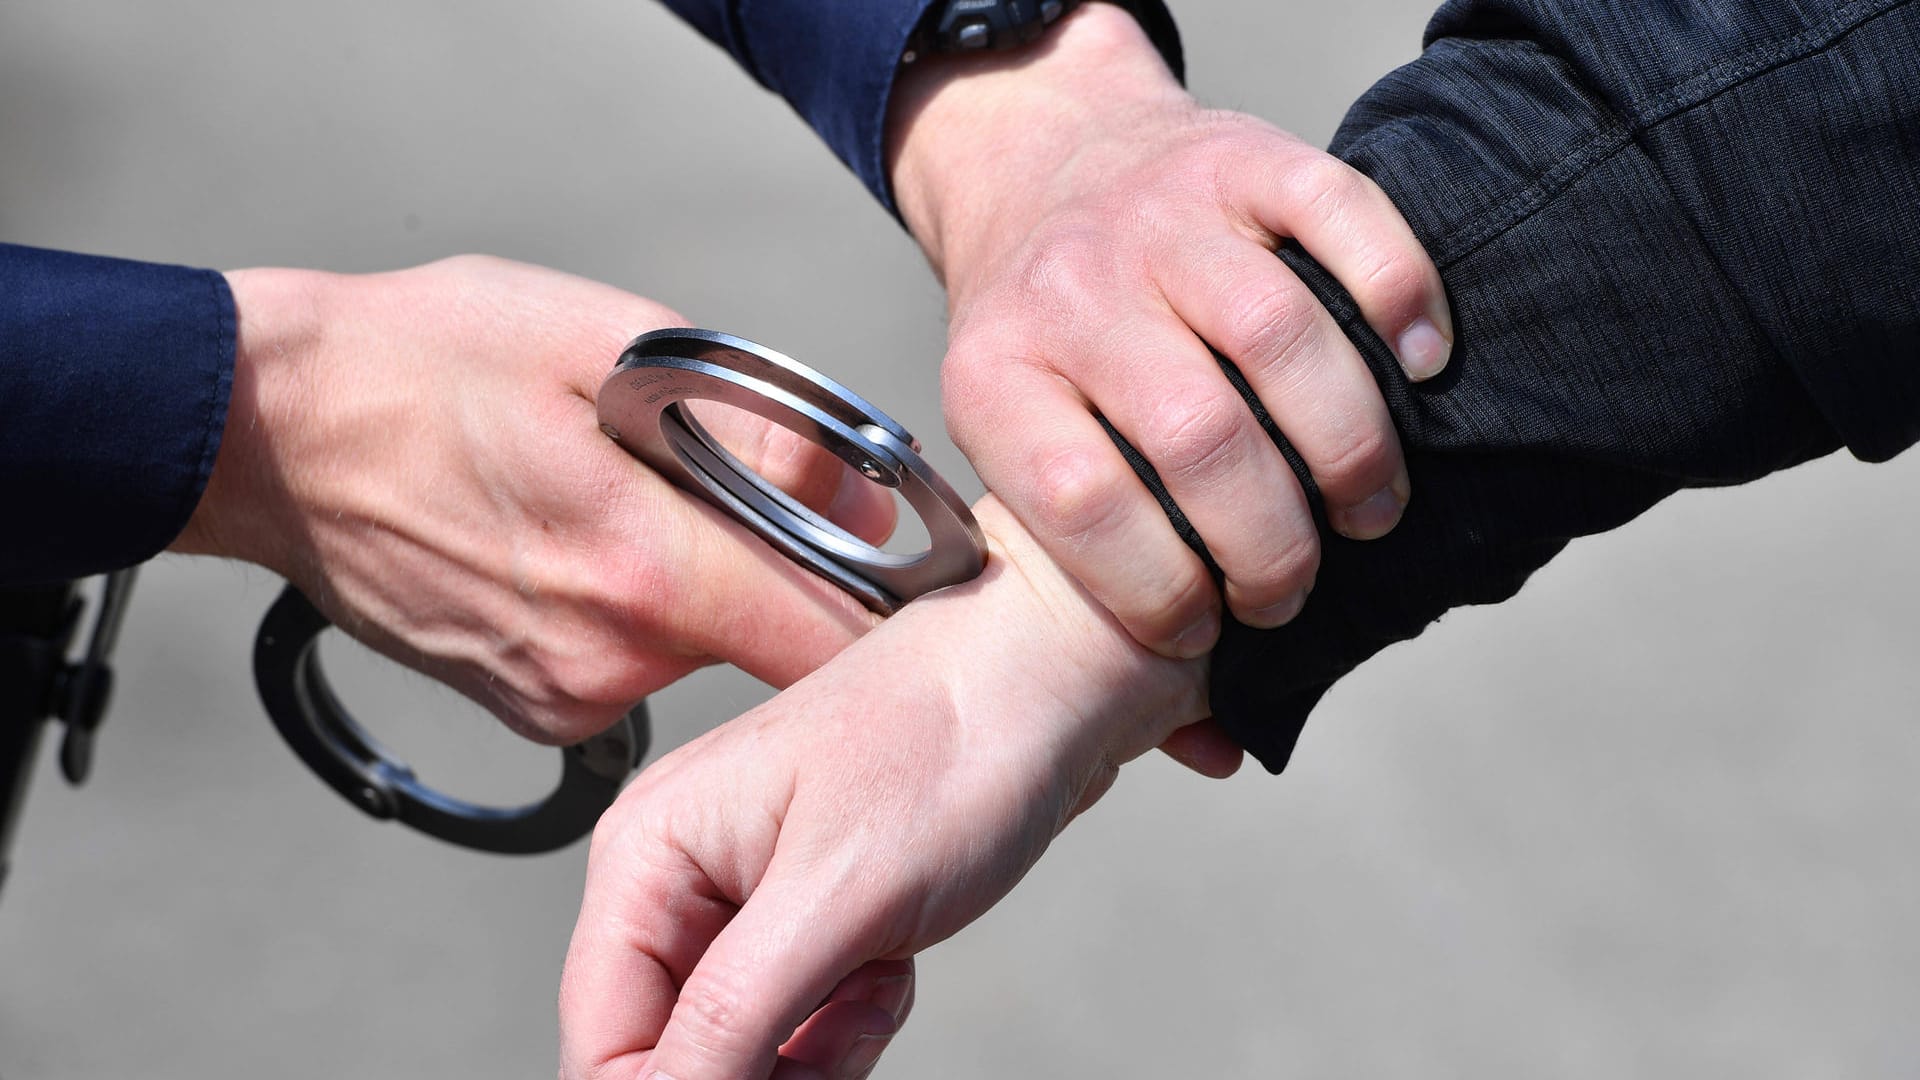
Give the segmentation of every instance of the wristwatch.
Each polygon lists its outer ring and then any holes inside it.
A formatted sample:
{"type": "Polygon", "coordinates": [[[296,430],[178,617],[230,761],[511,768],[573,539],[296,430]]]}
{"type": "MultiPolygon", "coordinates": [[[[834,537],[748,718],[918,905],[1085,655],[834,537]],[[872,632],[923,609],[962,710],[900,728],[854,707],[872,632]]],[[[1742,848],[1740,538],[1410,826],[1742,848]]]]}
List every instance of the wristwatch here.
{"type": "MultiPolygon", "coordinates": [[[[936,0],[908,39],[901,56],[903,66],[935,53],[967,53],[1011,49],[1038,40],[1047,30],[1084,1],[1080,0],[936,0]]],[[[1184,81],[1184,63],[1177,29],[1162,0],[1106,0],[1134,15],[1178,79],[1184,81]]]]}

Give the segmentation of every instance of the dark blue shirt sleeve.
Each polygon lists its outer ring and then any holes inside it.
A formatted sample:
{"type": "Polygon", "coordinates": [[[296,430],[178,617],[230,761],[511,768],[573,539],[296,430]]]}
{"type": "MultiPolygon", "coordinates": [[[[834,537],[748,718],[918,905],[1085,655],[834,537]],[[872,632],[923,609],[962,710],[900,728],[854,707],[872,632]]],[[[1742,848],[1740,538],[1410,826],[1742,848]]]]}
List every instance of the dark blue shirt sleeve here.
{"type": "MultiPolygon", "coordinates": [[[[896,211],[885,168],[884,129],[890,95],[905,43],[934,0],[665,0],[670,9],[723,48],[756,80],[788,101],[891,213],[896,211]]],[[[1159,0],[1129,4],[1176,75],[1183,71],[1179,39],[1171,16],[1159,0]]]]}
{"type": "Polygon", "coordinates": [[[0,586],[55,581],[136,564],[163,550],[183,529],[206,485],[224,428],[233,371],[236,323],[233,301],[223,276],[213,271],[95,257],[0,244],[0,476],[0,502],[7,527],[0,529],[0,586]]]}

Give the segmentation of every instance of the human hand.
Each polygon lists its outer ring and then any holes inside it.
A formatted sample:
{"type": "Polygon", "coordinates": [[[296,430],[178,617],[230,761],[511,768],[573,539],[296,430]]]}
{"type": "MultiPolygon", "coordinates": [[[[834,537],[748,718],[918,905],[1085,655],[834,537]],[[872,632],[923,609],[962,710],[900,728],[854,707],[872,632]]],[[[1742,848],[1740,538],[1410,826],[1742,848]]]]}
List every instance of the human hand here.
{"type": "MultiPolygon", "coordinates": [[[[659,304],[556,271],[479,257],[462,257],[393,273],[349,277],[283,269],[230,273],[239,321],[235,382],[224,438],[206,493],[174,550],[228,555],[259,563],[287,577],[348,633],[467,694],[531,739],[570,743],[608,727],[635,701],[702,664],[725,659],[778,686],[809,672],[871,626],[874,618],[844,594],[790,563],[716,510],[679,492],[599,432],[593,399],[623,347],[637,333],[685,321],[659,304]]],[[[862,536],[883,539],[894,521],[892,501],[811,442],[741,412],[702,413],[702,422],[762,474],[862,536]]]]}
{"type": "Polygon", "coordinates": [[[561,1077],[576,1080],[860,1077],[896,1032],[911,992],[900,964],[978,917],[1012,888],[1067,822],[1106,791],[1120,767],[1204,712],[1204,661],[1168,661],[1140,647],[989,498],[977,508],[993,551],[981,578],[920,598],[833,661],[766,704],[686,745],[644,770],[604,816],[593,838],[585,894],[561,987],[561,1077]]]}
{"type": "Polygon", "coordinates": [[[1318,566],[1319,539],[1304,491],[1208,351],[1209,343],[1234,363],[1309,467],[1334,529],[1350,538],[1377,538],[1396,524],[1411,491],[1392,421],[1368,367],[1313,294],[1272,254],[1280,238],[1293,236],[1341,282],[1414,380],[1434,376],[1447,361],[1453,330],[1437,270],[1385,194],[1360,172],[1248,115],[1201,108],[1178,84],[1130,15],[1110,4],[1086,3],[1028,51],[923,61],[901,75],[889,113],[890,168],[900,212],[948,287],[952,323],[943,394],[950,430],[987,485],[1140,641],[1169,656],[1203,656],[1218,636],[1218,598],[1207,573],[1095,420],[1098,412],[1147,457],[1224,572],[1226,602],[1239,621],[1261,628],[1284,624],[1302,607],[1318,566]]]}

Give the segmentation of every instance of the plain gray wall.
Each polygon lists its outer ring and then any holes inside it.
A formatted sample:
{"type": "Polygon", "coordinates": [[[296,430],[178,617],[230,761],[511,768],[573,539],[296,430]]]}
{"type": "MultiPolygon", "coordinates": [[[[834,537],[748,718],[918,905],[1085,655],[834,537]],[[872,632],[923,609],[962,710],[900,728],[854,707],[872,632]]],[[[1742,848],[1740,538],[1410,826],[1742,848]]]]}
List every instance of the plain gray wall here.
{"type": "MultiPolygon", "coordinates": [[[[1205,783],[1156,758],[1135,766],[997,911],[922,959],[919,1007],[882,1075],[917,1077],[1911,1076],[1920,1071],[1920,875],[1914,533],[1919,458],[1878,468],[1832,459],[1739,491],[1683,495],[1613,536],[1580,543],[1504,608],[1457,613],[1417,643],[1392,649],[1345,682],[1318,711],[1289,773],[1205,783]]],[[[657,5],[631,0],[566,3],[13,0],[0,7],[0,238],[219,268],[280,263],[366,271],[481,250],[597,276],[825,366],[920,432],[938,466],[979,490],[941,430],[934,374],[944,342],[941,297],[911,244],[789,113],[657,5]]],[[[557,974],[578,898],[583,850],[523,861],[471,855],[363,819],[307,775],[266,724],[247,676],[251,629],[278,587],[266,575],[208,561],[162,559],[143,578],[121,652],[121,688],[88,789],[68,791],[48,761],[36,783],[0,916],[0,1079],[551,1075],[557,974]]],[[[1339,4],[1179,2],[1196,92],[1323,141],[1362,87],[1418,49],[1420,0],[1353,0],[1339,4]]],[[[393,716],[384,733],[486,791],[532,791],[552,765],[461,703],[394,672],[349,660],[355,701],[393,716]]],[[[763,698],[739,675],[710,671],[655,699],[659,740],[677,743],[763,698]]]]}

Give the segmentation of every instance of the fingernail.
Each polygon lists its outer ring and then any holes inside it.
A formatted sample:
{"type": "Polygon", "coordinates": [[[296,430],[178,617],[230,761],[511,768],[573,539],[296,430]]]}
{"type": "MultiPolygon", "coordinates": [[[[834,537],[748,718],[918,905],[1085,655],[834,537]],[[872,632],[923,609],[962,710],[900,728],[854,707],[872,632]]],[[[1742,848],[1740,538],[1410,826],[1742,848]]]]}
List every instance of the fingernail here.
{"type": "Polygon", "coordinates": [[[1270,629],[1286,624],[1296,617],[1303,608],[1307,598],[1307,591],[1303,590],[1279,602],[1249,613],[1247,625],[1260,629],[1270,629]]]}
{"type": "Polygon", "coordinates": [[[858,1077],[872,1070],[892,1038],[892,1034],[866,1034],[858,1037],[842,1062],[838,1071],[839,1077],[850,1078],[858,1077]]]}
{"type": "Polygon", "coordinates": [[[897,1023],[901,1018],[912,987],[912,976],[900,975],[876,980],[869,1000],[871,1004],[886,1011],[897,1023]]]}
{"type": "Polygon", "coordinates": [[[1396,345],[1396,353],[1409,377],[1416,381],[1426,380],[1438,374],[1447,365],[1453,345],[1432,320],[1424,316],[1418,319],[1401,334],[1396,345]]]}
{"type": "Polygon", "coordinates": [[[1398,522],[1405,506],[1405,497],[1391,484],[1359,504],[1345,509],[1337,514],[1336,528],[1343,536],[1358,540],[1370,540],[1388,534],[1398,522]]]}
{"type": "Polygon", "coordinates": [[[1189,626],[1176,638],[1172,646],[1175,656],[1185,659],[1197,658],[1210,652],[1219,634],[1219,617],[1210,609],[1206,614],[1189,626]]]}

